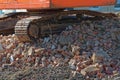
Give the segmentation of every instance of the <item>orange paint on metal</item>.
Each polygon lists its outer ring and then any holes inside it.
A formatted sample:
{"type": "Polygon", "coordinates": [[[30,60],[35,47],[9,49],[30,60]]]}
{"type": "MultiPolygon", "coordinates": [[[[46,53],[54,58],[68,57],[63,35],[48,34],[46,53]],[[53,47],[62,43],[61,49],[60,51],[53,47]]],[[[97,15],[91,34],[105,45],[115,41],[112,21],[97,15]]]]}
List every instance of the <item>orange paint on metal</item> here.
{"type": "Polygon", "coordinates": [[[50,0],[0,0],[0,9],[45,9],[50,7],[50,0]]]}
{"type": "Polygon", "coordinates": [[[82,7],[97,6],[110,5],[115,4],[116,0],[0,0],[0,9],[45,9],[56,8],[60,8],[75,7],[82,7]]]}
{"type": "Polygon", "coordinates": [[[116,0],[52,0],[52,3],[53,7],[58,7],[56,8],[63,7],[86,7],[95,6],[99,6],[112,5],[116,3],[116,0]]]}

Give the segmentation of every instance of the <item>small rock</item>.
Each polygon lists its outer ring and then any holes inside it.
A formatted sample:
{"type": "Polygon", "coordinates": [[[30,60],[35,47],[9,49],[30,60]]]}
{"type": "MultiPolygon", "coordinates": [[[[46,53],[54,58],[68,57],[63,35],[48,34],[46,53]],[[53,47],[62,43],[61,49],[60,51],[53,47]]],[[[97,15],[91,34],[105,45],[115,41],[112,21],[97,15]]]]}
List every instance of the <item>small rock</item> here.
{"type": "Polygon", "coordinates": [[[4,52],[4,50],[2,46],[2,44],[0,44],[0,53],[4,52]]]}
{"type": "Polygon", "coordinates": [[[52,44],[51,48],[53,51],[56,47],[56,46],[52,44]]]}
{"type": "Polygon", "coordinates": [[[45,43],[49,42],[50,38],[49,37],[45,37],[44,39],[44,43],[45,43]]]}
{"type": "Polygon", "coordinates": [[[34,50],[33,47],[30,47],[28,51],[28,55],[33,55],[34,54],[34,50]]]}
{"type": "Polygon", "coordinates": [[[110,67],[106,67],[106,74],[111,75],[113,74],[113,69],[110,67]]]}
{"type": "Polygon", "coordinates": [[[72,51],[73,53],[81,48],[78,46],[71,45],[72,49],[72,51]]]}
{"type": "Polygon", "coordinates": [[[10,62],[13,63],[14,61],[13,55],[11,55],[10,58],[10,62]]]}
{"type": "Polygon", "coordinates": [[[103,80],[107,80],[104,78],[100,79],[103,80]]]}
{"type": "Polygon", "coordinates": [[[87,67],[81,70],[81,74],[85,76],[87,73],[88,71],[88,73],[100,70],[101,69],[97,68],[98,64],[97,62],[96,64],[87,66],[87,67]]]}
{"type": "Polygon", "coordinates": [[[77,62],[73,59],[72,58],[69,62],[69,65],[71,69],[75,70],[76,68],[75,63],[77,62]]]}
{"type": "Polygon", "coordinates": [[[3,69],[7,69],[12,65],[8,64],[3,64],[2,67],[3,69]]]}
{"type": "Polygon", "coordinates": [[[12,43],[10,44],[5,48],[8,49],[14,49],[14,44],[12,43]]]}
{"type": "Polygon", "coordinates": [[[38,54],[42,53],[40,52],[46,49],[42,48],[37,48],[39,49],[35,49],[35,53],[38,54]]]}
{"type": "Polygon", "coordinates": [[[101,62],[105,59],[110,59],[109,55],[105,52],[103,50],[99,50],[101,51],[95,53],[95,51],[93,54],[91,58],[93,61],[93,63],[97,63],[101,62]]]}
{"type": "Polygon", "coordinates": [[[35,66],[38,66],[40,59],[40,57],[36,57],[35,62],[35,66]]]}

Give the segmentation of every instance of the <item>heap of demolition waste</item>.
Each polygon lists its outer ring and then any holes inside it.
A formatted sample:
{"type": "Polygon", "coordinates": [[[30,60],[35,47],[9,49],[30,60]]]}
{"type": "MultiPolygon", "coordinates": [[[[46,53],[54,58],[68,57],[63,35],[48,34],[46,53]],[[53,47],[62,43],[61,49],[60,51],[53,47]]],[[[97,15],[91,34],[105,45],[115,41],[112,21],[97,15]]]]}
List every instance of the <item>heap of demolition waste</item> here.
{"type": "MultiPolygon", "coordinates": [[[[80,24],[75,25],[71,25],[66,28],[66,30],[62,31],[59,35],[55,34],[50,36],[43,39],[40,38],[38,41],[37,48],[34,44],[30,43],[21,43],[13,33],[13,35],[5,36],[0,35],[0,66],[2,69],[6,69],[11,68],[21,70],[27,68],[25,67],[30,67],[49,68],[53,68],[67,65],[71,70],[72,75],[73,73],[73,77],[78,73],[83,76],[87,79],[92,78],[102,79],[106,77],[106,76],[113,77],[116,75],[119,75],[120,71],[120,24],[120,20],[114,19],[104,19],[106,20],[102,20],[90,21],[88,20],[80,22],[80,24]]],[[[60,80],[62,79],[58,79],[56,80],[60,80]]]]}

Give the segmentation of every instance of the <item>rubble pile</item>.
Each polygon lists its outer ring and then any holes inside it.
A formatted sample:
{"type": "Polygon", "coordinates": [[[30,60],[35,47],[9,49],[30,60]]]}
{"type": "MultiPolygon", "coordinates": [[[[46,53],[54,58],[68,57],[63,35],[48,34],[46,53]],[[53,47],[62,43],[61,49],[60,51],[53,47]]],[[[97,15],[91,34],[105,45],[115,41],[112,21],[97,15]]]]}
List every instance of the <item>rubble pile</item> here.
{"type": "Polygon", "coordinates": [[[48,37],[40,38],[37,40],[37,44],[30,43],[26,42],[27,43],[21,43],[13,33],[13,35],[5,36],[0,35],[0,78],[3,79],[13,79],[18,80],[16,79],[30,80],[34,80],[32,79],[39,80],[54,80],[52,79],[61,80],[77,80],[81,79],[92,80],[104,80],[107,78],[111,79],[118,75],[119,75],[120,78],[120,56],[119,58],[120,52],[120,20],[116,19],[106,19],[102,20],[94,20],[96,21],[88,20],[84,20],[77,24],[70,25],[63,31],[58,35],[58,34],[51,35],[48,37]],[[9,74],[15,74],[13,75],[9,76],[11,75],[9,74]],[[28,69],[28,73],[26,72],[28,69]],[[6,74],[7,76],[4,75],[6,74]],[[30,75],[33,74],[35,75],[30,75]]]}

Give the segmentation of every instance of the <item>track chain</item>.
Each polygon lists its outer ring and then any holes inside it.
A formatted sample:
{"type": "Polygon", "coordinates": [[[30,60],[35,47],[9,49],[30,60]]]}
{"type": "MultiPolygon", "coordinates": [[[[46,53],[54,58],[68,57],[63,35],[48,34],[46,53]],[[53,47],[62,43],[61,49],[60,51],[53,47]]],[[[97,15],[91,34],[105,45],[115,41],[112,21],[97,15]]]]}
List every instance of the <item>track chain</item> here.
{"type": "MultiPolygon", "coordinates": [[[[31,34],[30,36],[31,30],[28,29],[31,28],[30,23],[36,20],[37,22],[37,19],[39,23],[43,23],[41,21],[49,20],[50,19],[54,19],[55,18],[56,20],[56,16],[58,18],[65,15],[74,14],[78,15],[83,14],[89,15],[92,16],[98,16],[112,18],[110,17],[115,17],[117,16],[111,13],[107,14],[109,13],[102,13],[94,11],[84,10],[78,10],[74,11],[75,10],[71,11],[63,11],[55,12],[47,14],[43,14],[38,16],[32,16],[25,18],[22,19],[17,22],[15,26],[15,33],[18,37],[19,40],[23,42],[30,41],[31,41],[31,36],[30,38],[31,34]]],[[[34,32],[36,34],[38,33],[36,32],[34,31],[36,31],[35,27],[38,28],[35,26],[36,27],[32,26],[33,30],[31,31],[34,32]]]]}
{"type": "Polygon", "coordinates": [[[20,41],[24,42],[27,41],[31,41],[30,36],[28,32],[29,24],[33,21],[37,19],[40,19],[42,17],[38,16],[30,16],[30,17],[22,19],[17,22],[15,26],[15,33],[20,41]]]}

